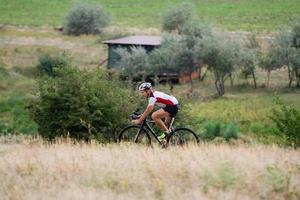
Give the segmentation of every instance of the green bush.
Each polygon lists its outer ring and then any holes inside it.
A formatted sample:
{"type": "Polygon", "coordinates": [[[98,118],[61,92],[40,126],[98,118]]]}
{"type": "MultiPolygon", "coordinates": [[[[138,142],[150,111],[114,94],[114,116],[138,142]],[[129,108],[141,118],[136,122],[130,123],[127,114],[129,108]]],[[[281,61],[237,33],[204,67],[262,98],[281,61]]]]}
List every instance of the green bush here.
{"type": "Polygon", "coordinates": [[[40,74],[45,75],[51,76],[55,76],[55,70],[61,68],[65,67],[69,65],[70,65],[70,61],[68,57],[67,57],[65,53],[63,53],[57,56],[51,56],[47,54],[44,54],[39,57],[39,64],[38,62],[37,68],[40,74]]]}
{"type": "Polygon", "coordinates": [[[238,130],[237,126],[233,123],[224,124],[219,122],[206,122],[203,127],[204,127],[204,131],[203,138],[207,140],[213,140],[217,138],[219,138],[216,140],[224,140],[228,141],[231,139],[237,139],[238,137],[238,130]]]}
{"type": "Polygon", "coordinates": [[[71,137],[79,140],[82,139],[89,141],[94,138],[101,141],[110,141],[115,140],[116,136],[117,130],[123,126],[128,118],[129,113],[133,111],[136,107],[136,98],[134,94],[124,86],[112,77],[108,77],[106,73],[99,71],[83,71],[69,67],[57,70],[57,76],[53,78],[45,76],[39,80],[39,92],[36,97],[36,99],[31,102],[30,109],[33,118],[39,126],[39,133],[46,139],[52,140],[58,137],[71,137]]]}
{"type": "Polygon", "coordinates": [[[109,15],[105,13],[103,9],[99,6],[83,4],[81,4],[73,7],[69,12],[69,13],[66,18],[64,27],[63,29],[65,34],[79,36],[77,35],[86,34],[95,34],[97,33],[104,27],[109,24],[110,19],[109,15]]]}
{"type": "Polygon", "coordinates": [[[209,140],[213,140],[214,138],[222,136],[221,135],[221,123],[217,122],[207,122],[204,126],[205,131],[204,132],[204,138],[209,140]]]}
{"type": "Polygon", "coordinates": [[[231,139],[237,139],[238,137],[238,130],[235,124],[231,123],[229,123],[225,128],[223,135],[223,136],[227,141],[231,139]]]}
{"type": "Polygon", "coordinates": [[[195,16],[193,8],[194,5],[191,4],[186,2],[184,2],[179,5],[169,8],[167,12],[165,14],[162,19],[162,29],[168,31],[175,31],[179,34],[181,34],[186,25],[193,20],[194,20],[195,16]]]}
{"type": "Polygon", "coordinates": [[[281,137],[285,140],[288,145],[295,147],[295,148],[300,147],[300,117],[300,111],[296,109],[293,105],[285,105],[278,97],[274,100],[277,106],[272,109],[272,114],[270,117],[273,122],[275,122],[276,126],[277,129],[281,137]]]}

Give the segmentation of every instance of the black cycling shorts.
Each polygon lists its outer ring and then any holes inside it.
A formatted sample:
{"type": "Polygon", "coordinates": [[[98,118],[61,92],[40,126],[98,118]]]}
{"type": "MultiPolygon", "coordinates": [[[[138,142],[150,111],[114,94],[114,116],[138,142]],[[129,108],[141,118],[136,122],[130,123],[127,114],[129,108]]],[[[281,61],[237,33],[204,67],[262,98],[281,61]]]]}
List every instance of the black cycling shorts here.
{"type": "Polygon", "coordinates": [[[179,107],[178,105],[171,106],[167,105],[163,108],[162,108],[164,111],[169,113],[170,115],[170,117],[175,117],[178,111],[179,107]]]}

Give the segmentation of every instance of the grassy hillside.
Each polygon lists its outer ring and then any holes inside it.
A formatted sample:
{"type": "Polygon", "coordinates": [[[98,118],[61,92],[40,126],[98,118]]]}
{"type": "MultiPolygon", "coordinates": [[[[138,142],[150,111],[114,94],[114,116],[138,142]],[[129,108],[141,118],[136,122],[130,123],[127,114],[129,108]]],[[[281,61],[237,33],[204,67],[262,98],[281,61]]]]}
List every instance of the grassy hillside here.
{"type": "MultiPolygon", "coordinates": [[[[215,24],[222,27],[232,30],[254,30],[263,31],[261,30],[271,31],[276,30],[279,26],[288,24],[290,20],[296,17],[300,17],[299,11],[300,9],[300,4],[299,0],[250,0],[189,0],[195,5],[195,9],[201,21],[215,24]]],[[[76,1],[62,0],[41,1],[37,0],[26,0],[20,1],[0,0],[0,24],[26,25],[31,26],[55,26],[62,25],[65,16],[70,8],[76,1]]],[[[182,1],[176,0],[165,1],[153,0],[150,1],[146,0],[124,0],[120,1],[102,0],[88,0],[89,2],[98,3],[104,6],[108,12],[112,14],[113,20],[112,25],[117,26],[139,27],[143,28],[148,27],[155,27],[160,28],[160,20],[163,13],[172,5],[177,4],[182,1]]]]}
{"type": "Polygon", "coordinates": [[[131,145],[127,146],[111,145],[107,146],[93,145],[76,145],[69,143],[65,143],[53,145],[44,145],[38,140],[20,140],[24,144],[7,143],[8,138],[0,138],[0,178],[2,182],[0,188],[0,195],[2,199],[176,199],[291,199],[300,199],[300,151],[281,149],[277,147],[269,147],[254,145],[250,147],[242,145],[233,146],[223,145],[202,144],[198,147],[161,149],[157,147],[151,148],[131,145]]]}

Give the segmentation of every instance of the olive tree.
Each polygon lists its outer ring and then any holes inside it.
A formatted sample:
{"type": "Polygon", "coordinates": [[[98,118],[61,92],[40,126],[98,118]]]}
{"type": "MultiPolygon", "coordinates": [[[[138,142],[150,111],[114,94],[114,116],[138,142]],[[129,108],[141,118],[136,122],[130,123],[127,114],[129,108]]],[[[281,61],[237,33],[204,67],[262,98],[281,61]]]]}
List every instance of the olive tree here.
{"type": "Polygon", "coordinates": [[[117,66],[125,76],[127,76],[130,82],[133,80],[134,76],[142,76],[144,80],[146,75],[148,64],[148,56],[146,50],[142,47],[131,47],[130,49],[122,48],[117,48],[116,53],[120,56],[120,60],[117,62],[117,66]]]}
{"type": "Polygon", "coordinates": [[[110,21],[110,16],[105,12],[101,6],[97,5],[83,4],[82,3],[76,5],[71,9],[66,17],[63,30],[65,34],[79,36],[77,35],[86,34],[93,34],[98,33],[101,29],[102,28],[108,25],[110,21]]]}
{"type": "MultiPolygon", "coordinates": [[[[173,35],[174,36],[165,36],[162,42],[161,47],[157,49],[152,52],[149,59],[149,63],[151,67],[150,69],[156,74],[169,74],[173,73],[182,74],[189,74],[190,78],[190,87],[191,85],[190,91],[193,92],[193,82],[191,76],[191,74],[195,71],[196,67],[195,62],[194,64],[193,50],[188,47],[186,37],[173,35]]],[[[172,89],[172,84],[171,87],[172,89]]]]}
{"type": "Polygon", "coordinates": [[[231,76],[232,72],[234,71],[234,67],[239,63],[239,55],[238,57],[239,49],[239,45],[236,43],[227,39],[227,38],[222,35],[214,35],[212,36],[207,36],[197,40],[195,47],[194,53],[194,57],[197,62],[202,62],[207,65],[209,70],[214,74],[215,83],[215,87],[219,96],[225,95],[225,82],[227,78],[231,76]]]}
{"type": "Polygon", "coordinates": [[[258,88],[257,87],[255,72],[256,66],[260,65],[259,64],[259,60],[261,56],[260,46],[259,45],[256,39],[256,35],[254,34],[252,34],[248,40],[244,48],[241,49],[240,58],[240,64],[242,68],[242,74],[244,77],[244,78],[248,79],[249,76],[253,76],[252,77],[254,85],[254,88],[258,88]]]}
{"type": "Polygon", "coordinates": [[[170,32],[174,31],[179,34],[182,34],[183,30],[187,23],[188,23],[193,20],[194,20],[195,17],[193,9],[193,5],[189,3],[185,2],[184,2],[180,4],[169,8],[167,12],[165,14],[162,19],[162,29],[166,31],[170,32]]]}

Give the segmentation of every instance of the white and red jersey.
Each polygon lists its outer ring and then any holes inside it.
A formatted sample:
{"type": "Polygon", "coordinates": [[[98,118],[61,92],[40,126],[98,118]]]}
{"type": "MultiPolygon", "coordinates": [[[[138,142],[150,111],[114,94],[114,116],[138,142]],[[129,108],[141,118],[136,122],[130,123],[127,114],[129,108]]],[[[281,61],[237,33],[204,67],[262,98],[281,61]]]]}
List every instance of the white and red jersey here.
{"type": "Polygon", "coordinates": [[[148,102],[149,102],[149,105],[153,105],[155,104],[162,108],[166,106],[174,106],[178,104],[178,103],[177,99],[173,96],[168,95],[162,92],[156,91],[155,91],[150,94],[148,102]]]}

